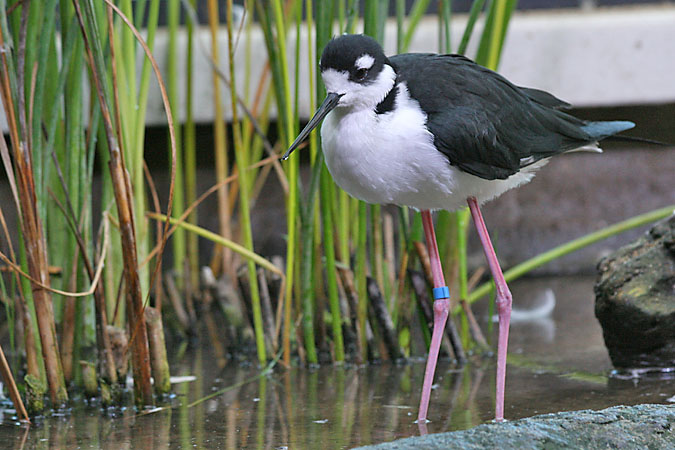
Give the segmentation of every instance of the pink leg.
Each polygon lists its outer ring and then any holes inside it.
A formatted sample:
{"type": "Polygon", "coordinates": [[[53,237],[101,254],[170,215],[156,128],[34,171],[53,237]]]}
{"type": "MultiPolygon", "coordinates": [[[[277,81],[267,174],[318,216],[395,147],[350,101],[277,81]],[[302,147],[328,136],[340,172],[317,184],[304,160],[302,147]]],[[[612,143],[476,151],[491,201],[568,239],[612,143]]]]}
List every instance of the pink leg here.
{"type": "Polygon", "coordinates": [[[499,328],[497,362],[496,393],[495,419],[498,423],[504,420],[504,401],[506,366],[509,325],[511,313],[512,297],[503,275],[480,210],[477,201],[475,197],[469,197],[467,200],[476,229],[484,250],[496,287],[496,302],[498,311],[499,323],[499,328]]]}
{"type": "Polygon", "coordinates": [[[443,334],[449,311],[449,293],[445,283],[438,251],[434,229],[432,216],[429,210],[421,211],[426,241],[429,254],[434,286],[434,325],[425,372],[423,387],[418,416],[418,423],[422,424],[426,423],[428,407],[435,370],[443,334]]]}

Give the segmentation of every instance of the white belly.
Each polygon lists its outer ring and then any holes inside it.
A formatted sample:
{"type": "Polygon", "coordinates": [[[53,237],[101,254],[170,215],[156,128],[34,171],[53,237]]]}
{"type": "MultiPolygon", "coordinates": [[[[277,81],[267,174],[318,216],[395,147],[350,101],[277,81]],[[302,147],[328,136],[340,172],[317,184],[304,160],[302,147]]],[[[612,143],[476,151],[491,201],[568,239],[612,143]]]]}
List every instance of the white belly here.
{"type": "MultiPolygon", "coordinates": [[[[450,165],[446,157],[435,148],[432,135],[423,127],[427,119],[415,102],[408,100],[409,107],[401,108],[400,95],[395,114],[390,113],[378,115],[371,111],[345,111],[338,108],[330,113],[324,120],[321,132],[326,164],[336,183],[351,195],[368,203],[393,204],[431,210],[442,209],[453,211],[466,205],[466,199],[470,196],[476,197],[481,204],[518,185],[530,181],[534,174],[532,170],[522,171],[505,180],[487,180],[465,173],[450,165]]],[[[534,170],[544,163],[532,165],[534,170]]]]}

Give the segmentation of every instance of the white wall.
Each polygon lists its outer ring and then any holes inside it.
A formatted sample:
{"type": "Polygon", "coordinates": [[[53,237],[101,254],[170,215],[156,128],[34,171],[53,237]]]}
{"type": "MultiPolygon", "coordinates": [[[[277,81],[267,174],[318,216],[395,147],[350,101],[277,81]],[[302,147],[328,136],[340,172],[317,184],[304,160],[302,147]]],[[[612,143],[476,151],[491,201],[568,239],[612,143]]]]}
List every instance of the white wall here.
{"type": "MultiPolygon", "coordinates": [[[[602,8],[590,10],[577,10],[518,12],[512,18],[499,71],[516,84],[543,89],[577,106],[602,106],[675,102],[675,6],[670,5],[643,7],[602,8]]],[[[195,120],[206,124],[213,119],[213,84],[210,64],[205,56],[210,50],[209,30],[202,28],[197,33],[195,56],[195,120]]],[[[431,16],[422,20],[409,51],[432,52],[437,50],[437,19],[431,16]]],[[[253,95],[265,61],[265,48],[261,29],[253,28],[249,44],[253,50],[252,69],[249,81],[253,95]]],[[[146,122],[150,125],[165,125],[166,121],[157,84],[152,78],[146,122]]],[[[299,103],[303,117],[311,115],[305,86],[308,82],[305,37],[301,35],[302,63],[299,103]]],[[[166,30],[159,30],[156,40],[155,55],[160,66],[164,67],[168,43],[166,30]]],[[[246,38],[241,36],[236,57],[243,62],[236,66],[238,83],[243,87],[246,38]]],[[[453,49],[457,46],[466,22],[466,15],[456,15],[453,21],[453,49]]],[[[395,42],[395,22],[387,23],[385,49],[389,55],[393,53],[395,42]]],[[[221,68],[227,73],[227,57],[226,33],[223,28],[219,35],[219,48],[221,56],[221,68]]],[[[181,106],[178,117],[184,118],[184,69],[180,69],[181,106]]],[[[230,102],[227,88],[223,87],[223,104],[228,115],[230,102]]],[[[480,22],[467,55],[471,56],[479,38],[480,22]]],[[[186,37],[183,32],[179,37],[178,49],[184,49],[186,37]]],[[[288,46],[290,57],[294,51],[294,35],[290,36],[288,46]]],[[[4,111],[0,110],[0,123],[6,131],[4,111]]],[[[179,54],[179,65],[184,68],[185,53],[179,54]]]]}
{"type": "MultiPolygon", "coordinates": [[[[544,89],[577,106],[603,106],[675,102],[675,7],[671,5],[662,6],[607,8],[589,10],[566,10],[519,12],[512,17],[499,71],[516,84],[544,89]]],[[[212,81],[208,63],[202,50],[209,48],[208,31],[200,30],[201,48],[196,48],[196,121],[211,122],[213,109],[212,81]]],[[[437,22],[435,16],[422,20],[409,51],[428,52],[437,50],[437,22]]],[[[250,43],[254,55],[251,82],[253,92],[265,61],[263,36],[261,30],[253,30],[250,43]]],[[[151,97],[147,123],[160,124],[165,122],[156,89],[151,97]]],[[[453,49],[458,45],[466,22],[466,15],[456,15],[452,25],[453,32],[452,41],[453,49]]],[[[389,22],[385,39],[386,54],[393,54],[395,46],[395,23],[389,22]]],[[[307,89],[301,89],[300,108],[305,118],[310,115],[307,89]]],[[[162,62],[166,49],[165,35],[159,35],[156,54],[162,62]]],[[[300,85],[304,86],[308,81],[306,56],[303,56],[300,85]]],[[[221,61],[226,61],[225,31],[221,31],[220,45],[221,61]]],[[[479,23],[467,54],[472,55],[478,40],[481,24],[479,23]]],[[[236,57],[243,59],[245,42],[242,37],[236,57]]],[[[236,67],[239,82],[244,79],[243,64],[236,67]]],[[[290,36],[288,48],[291,54],[294,50],[294,37],[290,36]]],[[[225,91],[223,103],[228,110],[229,97],[225,91]]],[[[301,43],[304,55],[306,39],[303,35],[301,43]]]]}

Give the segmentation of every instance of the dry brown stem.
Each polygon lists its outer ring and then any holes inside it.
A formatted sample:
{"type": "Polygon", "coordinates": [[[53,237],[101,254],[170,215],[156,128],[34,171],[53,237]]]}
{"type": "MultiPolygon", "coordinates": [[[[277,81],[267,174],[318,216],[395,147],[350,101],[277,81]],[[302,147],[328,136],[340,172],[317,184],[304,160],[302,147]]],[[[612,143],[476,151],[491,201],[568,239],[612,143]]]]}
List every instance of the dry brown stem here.
{"type": "Polygon", "coordinates": [[[103,68],[99,67],[95,62],[87,35],[81,11],[77,0],[73,2],[81,29],[87,55],[87,60],[91,70],[101,110],[110,157],[109,167],[113,189],[117,207],[124,265],[128,322],[132,333],[132,356],[135,400],[138,405],[150,405],[154,404],[150,376],[150,361],[146,327],[143,311],[143,298],[138,270],[137,254],[132,205],[129,200],[132,196],[130,183],[126,175],[126,171],[114,129],[107,101],[103,91],[102,82],[103,68]]]}
{"type": "MultiPolygon", "coordinates": [[[[48,260],[46,246],[41,223],[37,210],[37,204],[31,154],[26,138],[20,138],[20,132],[24,137],[27,133],[24,127],[19,131],[19,122],[25,124],[25,106],[23,89],[19,89],[19,118],[16,117],[14,99],[12,95],[9,77],[8,52],[2,52],[0,56],[1,84],[0,94],[8,124],[12,146],[13,158],[20,208],[20,222],[24,240],[28,270],[32,278],[40,281],[42,286],[49,286],[48,260]]],[[[65,386],[55,328],[51,297],[48,291],[32,282],[32,290],[48,384],[51,399],[54,405],[60,405],[66,402],[68,398],[65,386]]],[[[20,39],[17,64],[19,71],[17,78],[23,82],[23,52],[26,39],[20,39]]],[[[26,13],[22,13],[22,32],[25,38],[26,13]]],[[[2,135],[0,143],[3,148],[3,153],[7,153],[5,139],[2,135]]],[[[4,38],[0,32],[0,48],[5,48],[4,38]]],[[[24,11],[29,8],[25,4],[24,11]]]]}
{"type": "Polygon", "coordinates": [[[165,343],[163,327],[160,310],[152,307],[145,307],[145,315],[148,332],[148,337],[150,350],[152,374],[154,379],[154,386],[155,392],[159,395],[167,394],[171,391],[170,375],[165,343]]]}

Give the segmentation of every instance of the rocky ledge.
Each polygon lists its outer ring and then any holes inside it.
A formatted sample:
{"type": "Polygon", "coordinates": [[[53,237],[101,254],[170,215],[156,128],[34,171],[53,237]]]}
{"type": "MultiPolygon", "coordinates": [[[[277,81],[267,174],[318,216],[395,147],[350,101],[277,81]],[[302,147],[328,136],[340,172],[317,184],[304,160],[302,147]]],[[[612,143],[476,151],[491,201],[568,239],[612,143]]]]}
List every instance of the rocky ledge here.
{"type": "Polygon", "coordinates": [[[617,406],[598,411],[588,410],[565,412],[541,415],[507,422],[483,424],[467,430],[413,437],[371,446],[361,447],[361,449],[399,450],[406,449],[480,449],[491,448],[524,450],[529,449],[585,449],[589,450],[614,448],[631,449],[675,449],[675,405],[664,405],[646,404],[634,406],[617,406]]]}
{"type": "Polygon", "coordinates": [[[619,369],[652,368],[675,368],[675,215],[658,223],[641,238],[606,257],[598,265],[598,277],[595,287],[595,313],[603,329],[604,339],[614,366],[619,369]]]}

